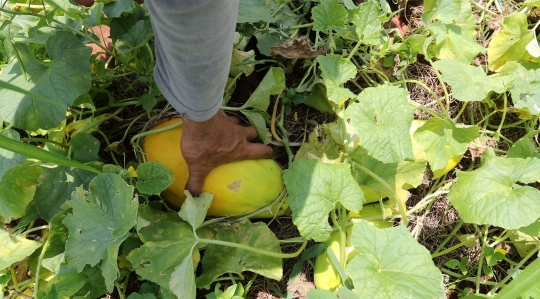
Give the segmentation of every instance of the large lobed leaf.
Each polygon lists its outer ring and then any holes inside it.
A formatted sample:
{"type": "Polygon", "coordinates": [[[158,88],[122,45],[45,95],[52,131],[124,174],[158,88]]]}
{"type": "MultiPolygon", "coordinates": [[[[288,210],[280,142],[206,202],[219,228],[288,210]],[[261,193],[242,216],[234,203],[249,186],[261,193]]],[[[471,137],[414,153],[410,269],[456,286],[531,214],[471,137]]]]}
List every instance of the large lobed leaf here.
{"type": "Polygon", "coordinates": [[[19,87],[55,101],[55,104],[43,101],[6,89],[0,89],[0,114],[3,119],[18,128],[33,131],[40,129],[47,129],[56,127],[65,118],[66,110],[78,96],[89,90],[91,81],[90,59],[91,49],[83,44],[71,32],[59,31],[47,39],[46,49],[51,61],[50,65],[46,66],[36,59],[28,46],[17,45],[21,61],[15,60],[6,67],[0,76],[0,80],[13,84],[19,87]],[[26,78],[21,71],[21,64],[25,65],[26,78]]]}
{"type": "MultiPolygon", "coordinates": [[[[206,249],[202,260],[203,274],[197,278],[197,285],[201,286],[206,286],[219,276],[226,273],[231,273],[242,274],[243,271],[250,271],[278,281],[282,279],[282,259],[234,247],[226,247],[221,245],[209,244],[206,249]]],[[[279,241],[269,228],[262,222],[252,224],[247,219],[241,222],[219,230],[216,235],[216,239],[249,246],[277,253],[281,253],[281,249],[279,241]]]]}
{"type": "Polygon", "coordinates": [[[345,117],[348,121],[348,131],[355,134],[360,146],[366,149],[372,157],[384,163],[396,163],[407,159],[414,160],[409,132],[414,115],[414,109],[408,102],[408,92],[402,88],[386,85],[382,86],[366,88],[358,97],[357,101],[349,105],[345,111],[345,117]]]}
{"type": "Polygon", "coordinates": [[[350,90],[341,86],[345,83],[356,76],[357,70],[353,63],[338,55],[332,55],[320,56],[317,57],[317,61],[320,65],[322,73],[321,75],[326,86],[328,100],[342,106],[346,100],[355,96],[350,90]]]}
{"type": "Polygon", "coordinates": [[[319,242],[327,240],[330,236],[331,228],[328,222],[328,214],[340,204],[349,210],[356,212],[361,210],[364,199],[364,195],[358,184],[353,177],[349,165],[339,164],[327,164],[317,160],[301,160],[294,162],[288,170],[286,170],[283,176],[289,195],[289,202],[292,212],[292,218],[294,223],[298,228],[303,237],[312,239],[319,242]]]}
{"type": "Polygon", "coordinates": [[[412,298],[421,299],[446,298],[443,286],[443,276],[432,260],[429,251],[414,239],[405,226],[401,226],[384,229],[378,229],[364,221],[362,221],[354,226],[351,240],[354,248],[360,252],[346,267],[346,273],[351,278],[354,285],[354,292],[361,298],[380,299],[395,298],[412,298]]]}
{"type": "Polygon", "coordinates": [[[31,202],[36,191],[36,187],[38,183],[38,178],[42,171],[41,167],[35,166],[33,162],[27,161],[9,169],[5,173],[0,182],[0,218],[5,222],[9,222],[13,219],[19,218],[23,216],[28,206],[31,202]]]}
{"type": "Polygon", "coordinates": [[[438,70],[442,72],[442,79],[452,87],[452,95],[457,99],[464,102],[481,101],[485,99],[491,91],[504,92],[502,81],[496,78],[487,76],[485,72],[480,67],[476,67],[468,64],[447,59],[437,61],[433,64],[438,70]]]}
{"type": "Polygon", "coordinates": [[[540,62],[540,58],[536,58],[530,55],[526,49],[528,44],[536,37],[534,31],[528,29],[527,14],[520,12],[515,12],[507,16],[506,16],[500,26],[501,30],[496,34],[493,37],[487,49],[489,70],[497,71],[509,61],[516,61],[521,63],[530,67],[538,68],[540,62]]]}
{"type": "Polygon", "coordinates": [[[346,9],[335,0],[322,0],[321,3],[312,9],[312,17],[314,22],[313,29],[318,31],[329,32],[334,29],[345,28],[345,23],[347,20],[347,13],[346,9]]]}
{"type": "Polygon", "coordinates": [[[524,185],[540,180],[540,159],[534,158],[523,159],[494,157],[489,163],[473,171],[467,172],[457,171],[457,181],[448,194],[449,199],[465,222],[479,224],[485,224],[502,227],[506,229],[514,229],[526,226],[537,220],[540,213],[540,191],[532,187],[524,185]]]}
{"type": "Polygon", "coordinates": [[[435,171],[446,167],[449,160],[457,156],[463,155],[467,151],[469,143],[480,135],[478,126],[472,126],[458,125],[451,120],[447,119],[432,118],[414,132],[413,137],[419,146],[425,153],[426,158],[430,165],[433,171],[435,171]]]}
{"type": "Polygon", "coordinates": [[[103,259],[110,258],[111,244],[116,251],[115,246],[124,240],[128,232],[136,223],[138,203],[137,199],[133,197],[133,187],[127,184],[119,175],[107,173],[96,176],[89,185],[89,191],[85,191],[82,187],[76,188],[68,204],[72,211],[62,221],[69,231],[69,236],[66,242],[66,261],[80,272],[87,265],[94,266],[103,259]]]}
{"type": "Polygon", "coordinates": [[[10,266],[14,263],[22,260],[34,252],[38,248],[41,246],[41,243],[36,241],[28,240],[23,236],[10,236],[10,232],[7,231],[0,227],[0,271],[10,266]]]}

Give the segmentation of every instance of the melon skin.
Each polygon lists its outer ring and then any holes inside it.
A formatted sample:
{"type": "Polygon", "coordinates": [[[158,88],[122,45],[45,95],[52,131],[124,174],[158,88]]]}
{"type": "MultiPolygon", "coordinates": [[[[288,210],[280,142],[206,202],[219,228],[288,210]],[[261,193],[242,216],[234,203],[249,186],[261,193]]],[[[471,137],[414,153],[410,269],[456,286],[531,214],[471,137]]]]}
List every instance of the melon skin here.
{"type": "MultiPolygon", "coordinates": [[[[236,217],[246,215],[266,206],[275,200],[283,190],[282,169],[273,159],[258,159],[233,162],[217,167],[210,172],[205,181],[202,191],[214,194],[213,201],[207,213],[208,216],[219,217],[229,216],[236,217]]],[[[179,209],[185,200],[184,189],[188,179],[188,168],[180,149],[180,142],[183,129],[181,125],[175,128],[146,136],[142,146],[147,161],[156,161],[171,169],[175,177],[174,183],[162,193],[162,197],[173,207],[179,209]]],[[[272,210],[256,215],[260,218],[284,215],[289,205],[285,204],[275,204],[272,210]]],[[[150,130],[160,129],[179,122],[182,118],[174,118],[167,121],[161,122],[150,130]]]]}

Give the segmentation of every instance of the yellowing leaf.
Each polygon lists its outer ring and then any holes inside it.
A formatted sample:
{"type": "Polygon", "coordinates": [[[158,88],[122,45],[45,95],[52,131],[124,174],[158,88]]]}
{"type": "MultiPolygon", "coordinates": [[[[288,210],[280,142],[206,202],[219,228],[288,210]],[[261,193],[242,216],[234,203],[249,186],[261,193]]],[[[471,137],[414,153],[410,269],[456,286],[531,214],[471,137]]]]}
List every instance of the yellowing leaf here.
{"type": "Polygon", "coordinates": [[[526,49],[528,44],[536,37],[533,31],[528,29],[527,15],[518,11],[504,18],[500,26],[501,30],[494,36],[489,45],[487,52],[489,69],[493,71],[498,71],[509,61],[517,61],[526,64],[538,67],[540,64],[540,59],[532,57],[526,49]]]}

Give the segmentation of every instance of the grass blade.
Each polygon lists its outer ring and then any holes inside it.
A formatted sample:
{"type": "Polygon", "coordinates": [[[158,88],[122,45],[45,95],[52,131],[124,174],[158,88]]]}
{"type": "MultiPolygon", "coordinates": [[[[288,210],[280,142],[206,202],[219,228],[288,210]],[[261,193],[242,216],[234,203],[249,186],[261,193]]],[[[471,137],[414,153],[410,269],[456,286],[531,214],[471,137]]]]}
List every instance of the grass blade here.
{"type": "Polygon", "coordinates": [[[26,156],[26,157],[36,159],[42,161],[42,162],[53,163],[66,166],[78,168],[99,174],[101,172],[97,169],[90,166],[55,154],[31,145],[27,144],[17,141],[11,139],[4,136],[0,136],[0,148],[2,148],[26,156]]]}
{"type": "Polygon", "coordinates": [[[517,298],[528,290],[532,287],[538,284],[540,280],[540,259],[538,258],[527,266],[518,277],[513,280],[513,281],[494,297],[494,299],[513,299],[517,298]]]}

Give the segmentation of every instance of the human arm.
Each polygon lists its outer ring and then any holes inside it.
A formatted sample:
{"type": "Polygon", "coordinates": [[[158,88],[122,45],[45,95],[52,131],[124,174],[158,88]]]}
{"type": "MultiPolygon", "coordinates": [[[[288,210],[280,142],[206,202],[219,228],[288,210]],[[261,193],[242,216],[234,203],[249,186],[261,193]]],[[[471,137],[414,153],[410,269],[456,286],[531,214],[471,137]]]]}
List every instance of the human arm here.
{"type": "MultiPolygon", "coordinates": [[[[253,127],[242,127],[234,119],[229,117],[220,109],[224,89],[229,73],[238,6],[238,0],[147,0],[146,4],[149,10],[155,37],[156,65],[154,72],[155,81],[163,95],[175,109],[184,115],[184,126],[181,147],[182,152],[188,166],[189,178],[186,187],[193,195],[201,194],[205,178],[212,169],[220,165],[239,160],[273,157],[272,149],[268,146],[247,142],[258,137],[253,127]]],[[[91,5],[90,0],[73,0],[84,5],[91,5]]]]}

